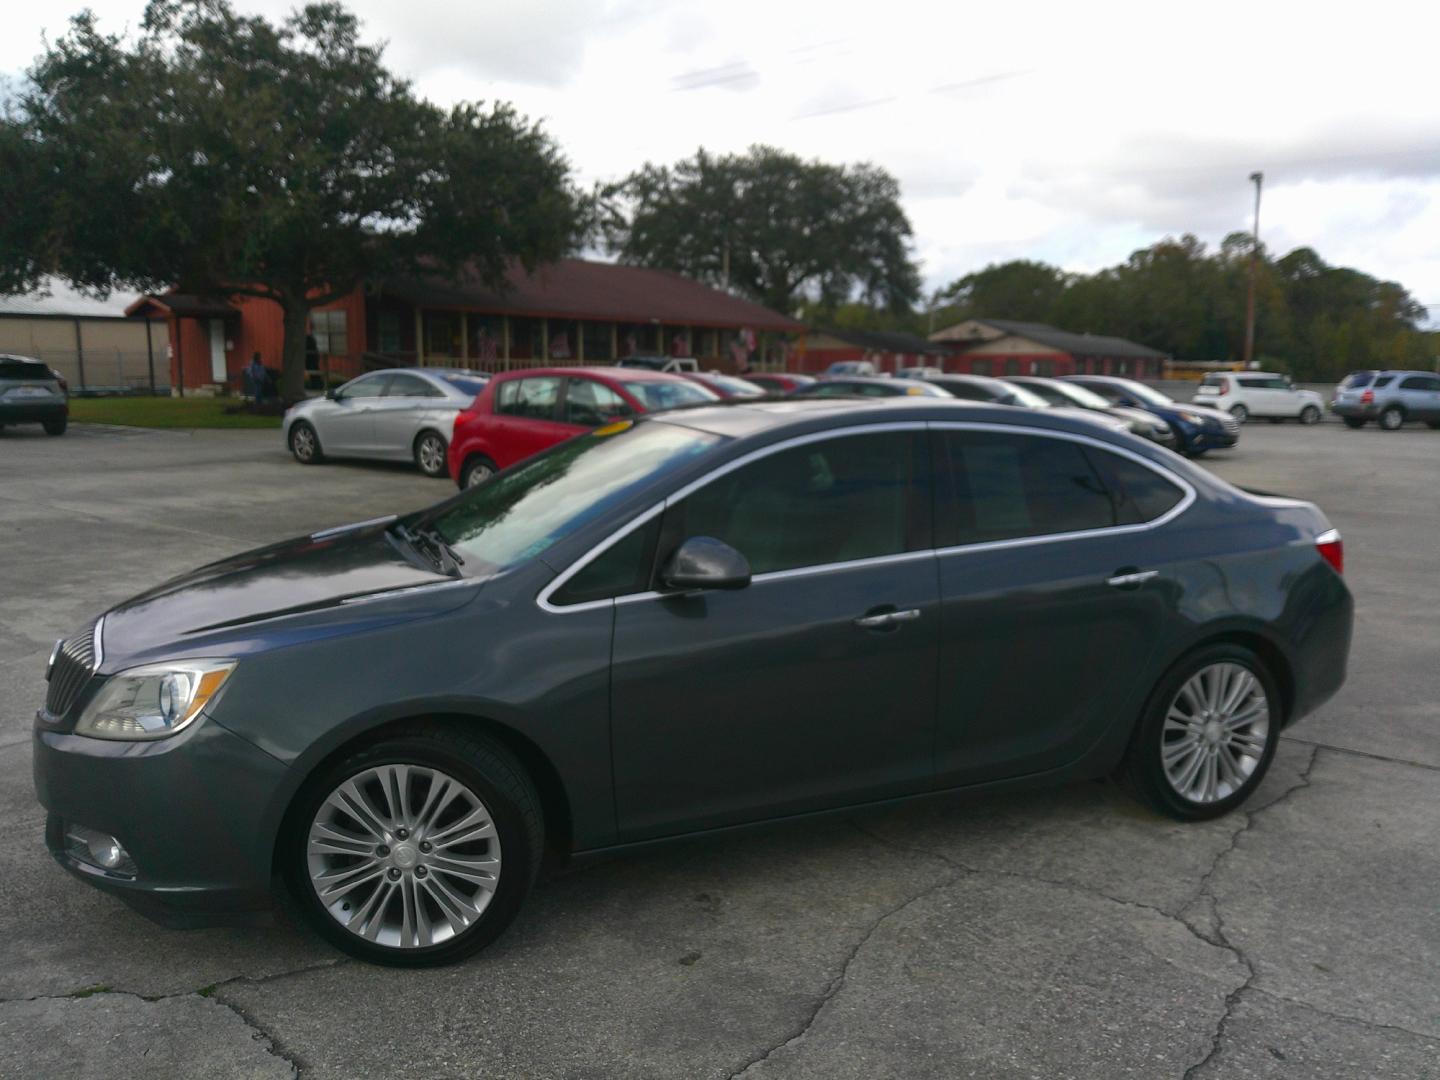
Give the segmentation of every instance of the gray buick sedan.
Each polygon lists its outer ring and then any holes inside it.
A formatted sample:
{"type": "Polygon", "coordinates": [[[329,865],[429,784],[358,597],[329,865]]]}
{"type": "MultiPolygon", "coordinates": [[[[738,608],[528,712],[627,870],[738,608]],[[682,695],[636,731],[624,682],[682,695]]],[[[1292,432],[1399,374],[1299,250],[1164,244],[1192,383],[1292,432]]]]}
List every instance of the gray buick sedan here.
{"type": "Polygon", "coordinates": [[[252,918],[270,906],[273,878],[282,878],[318,930],[342,950],[378,963],[431,966],[475,953],[513,920],[546,857],[586,856],[716,830],[942,792],[1114,777],[1154,810],[1186,821],[1214,817],[1243,804],[1270,765],[1280,733],[1334,693],[1344,679],[1352,616],[1339,535],[1313,504],[1243,492],[1152,443],[1061,416],[919,397],[884,401],[786,400],[707,406],[615,423],[568,441],[424,512],[331,529],[235,556],[141,593],[57,643],[34,733],[35,777],[52,854],[66,869],[162,921],[181,925],[252,918]]]}

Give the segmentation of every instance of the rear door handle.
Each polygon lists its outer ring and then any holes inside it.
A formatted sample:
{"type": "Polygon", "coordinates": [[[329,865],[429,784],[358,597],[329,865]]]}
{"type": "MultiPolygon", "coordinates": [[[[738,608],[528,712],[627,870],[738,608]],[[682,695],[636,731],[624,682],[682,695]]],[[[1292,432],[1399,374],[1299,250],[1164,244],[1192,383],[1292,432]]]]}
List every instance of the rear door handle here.
{"type": "Polygon", "coordinates": [[[1159,570],[1150,570],[1142,571],[1127,569],[1118,572],[1106,580],[1108,585],[1119,588],[1133,588],[1158,576],[1159,570]]]}
{"type": "Polygon", "coordinates": [[[854,619],[854,625],[866,629],[879,629],[918,619],[921,614],[919,608],[894,611],[882,612],[861,617],[854,619]]]}

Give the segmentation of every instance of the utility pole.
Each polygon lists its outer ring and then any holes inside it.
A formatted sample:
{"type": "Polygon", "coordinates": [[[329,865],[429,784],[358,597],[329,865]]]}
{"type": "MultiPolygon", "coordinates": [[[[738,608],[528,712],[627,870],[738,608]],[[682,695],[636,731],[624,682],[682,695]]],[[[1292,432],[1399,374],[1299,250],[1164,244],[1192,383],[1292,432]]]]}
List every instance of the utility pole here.
{"type": "Polygon", "coordinates": [[[1249,273],[1244,351],[1243,359],[1245,368],[1249,369],[1253,363],[1254,353],[1256,306],[1256,286],[1258,267],[1259,241],[1258,235],[1261,192],[1263,180],[1263,172],[1257,171],[1250,174],[1249,179],[1255,184],[1255,205],[1249,273]]]}

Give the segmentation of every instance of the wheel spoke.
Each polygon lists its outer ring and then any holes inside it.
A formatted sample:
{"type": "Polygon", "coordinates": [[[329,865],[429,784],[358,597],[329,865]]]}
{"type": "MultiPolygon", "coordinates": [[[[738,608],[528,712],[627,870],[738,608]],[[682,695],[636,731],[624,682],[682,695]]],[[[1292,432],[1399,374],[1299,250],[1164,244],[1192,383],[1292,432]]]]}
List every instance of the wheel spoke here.
{"type": "Polygon", "coordinates": [[[470,882],[492,887],[497,880],[500,866],[499,860],[491,857],[447,856],[431,858],[427,863],[432,873],[441,873],[470,882]]]}
{"type": "Polygon", "coordinates": [[[1230,714],[1235,710],[1250,692],[1254,685],[1256,679],[1250,673],[1242,668],[1236,668],[1234,676],[1230,681],[1229,689],[1219,710],[1223,714],[1230,714]]]}
{"type": "Polygon", "coordinates": [[[390,829],[378,807],[373,806],[369,796],[353,778],[340,786],[327,801],[369,830],[378,838],[383,838],[390,829]]]}
{"type": "Polygon", "coordinates": [[[1253,757],[1258,758],[1263,754],[1267,741],[1265,736],[1253,733],[1237,733],[1230,736],[1226,745],[1240,753],[1253,757]]]}
{"type": "Polygon", "coordinates": [[[359,887],[384,875],[384,869],[378,862],[372,861],[347,868],[334,870],[314,877],[319,895],[327,901],[337,900],[359,887]]]}
{"type": "Polygon", "coordinates": [[[323,823],[318,823],[312,828],[308,850],[308,854],[330,853],[340,855],[348,855],[369,856],[373,854],[376,844],[375,839],[356,836],[323,823]]]}
{"type": "Polygon", "coordinates": [[[457,783],[439,774],[433,774],[432,782],[424,803],[416,818],[417,827],[428,831],[431,825],[463,790],[457,783]]]}
{"type": "Polygon", "coordinates": [[[420,885],[429,895],[441,911],[453,933],[460,933],[479,917],[480,911],[476,906],[462,896],[441,878],[432,875],[420,881],[420,885]]]}
{"type": "Polygon", "coordinates": [[[433,833],[427,832],[425,837],[438,847],[446,847],[494,835],[494,827],[488,816],[482,808],[476,808],[462,818],[433,833]]]}

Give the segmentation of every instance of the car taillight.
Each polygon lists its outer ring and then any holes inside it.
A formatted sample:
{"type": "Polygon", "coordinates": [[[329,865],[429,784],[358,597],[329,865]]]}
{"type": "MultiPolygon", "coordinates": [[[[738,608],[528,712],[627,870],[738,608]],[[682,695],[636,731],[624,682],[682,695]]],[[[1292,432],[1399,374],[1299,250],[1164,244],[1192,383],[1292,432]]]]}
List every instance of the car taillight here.
{"type": "Polygon", "coordinates": [[[1217,396],[1223,396],[1228,393],[1229,388],[1228,384],[1222,382],[1219,387],[1217,394],[1217,396]]]}
{"type": "Polygon", "coordinates": [[[1360,400],[1362,404],[1372,404],[1375,400],[1373,390],[1366,389],[1362,394],[1360,400]]]}
{"type": "Polygon", "coordinates": [[[1344,568],[1344,556],[1343,541],[1338,530],[1331,529],[1316,538],[1315,543],[1317,550],[1323,559],[1338,573],[1343,574],[1344,568]]]}

